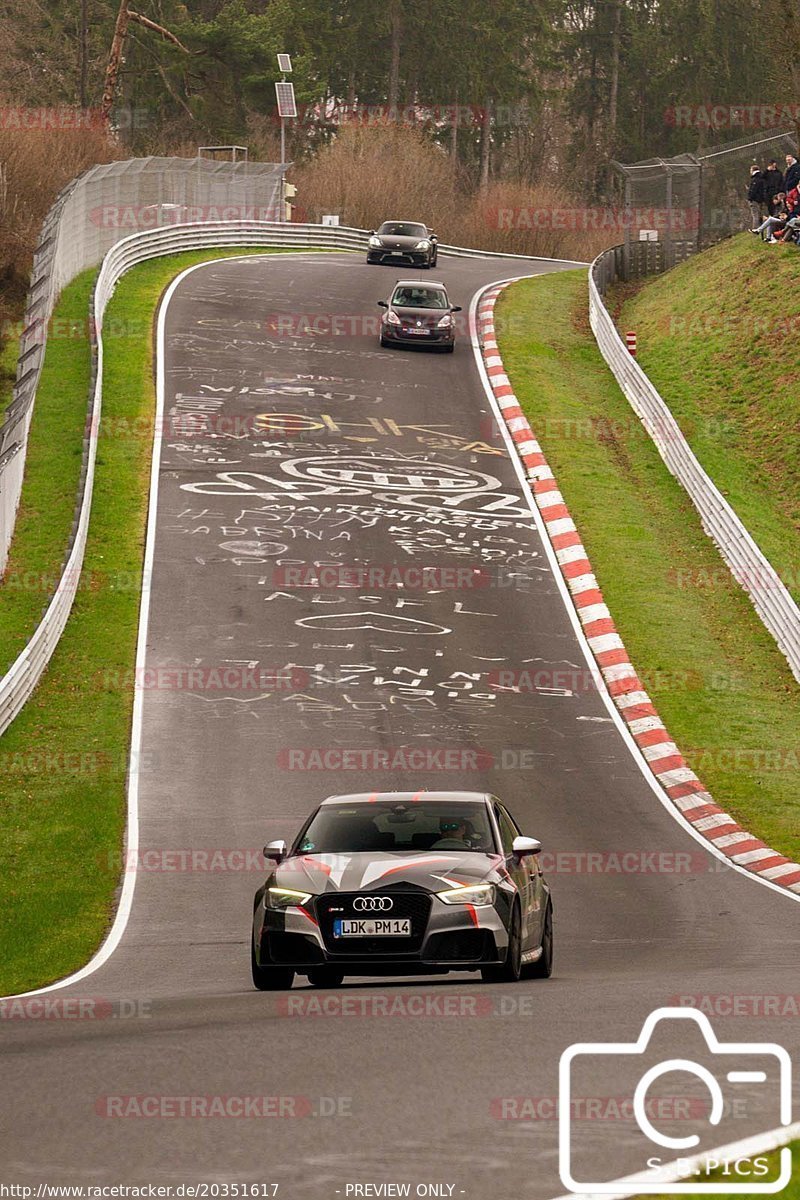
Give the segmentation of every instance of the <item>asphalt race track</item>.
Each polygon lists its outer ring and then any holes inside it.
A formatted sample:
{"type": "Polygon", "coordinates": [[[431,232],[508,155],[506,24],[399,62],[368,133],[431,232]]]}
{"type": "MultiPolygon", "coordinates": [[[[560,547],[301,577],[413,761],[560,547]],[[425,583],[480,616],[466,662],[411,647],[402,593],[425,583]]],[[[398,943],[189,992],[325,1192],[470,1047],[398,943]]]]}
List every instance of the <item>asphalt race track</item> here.
{"type": "MultiPolygon", "coordinates": [[[[278,1183],[280,1200],[334,1200],[351,1184],[436,1183],[452,1196],[542,1198],[561,1195],[555,1111],[560,1053],[574,1041],[633,1041],[649,1012],[682,996],[781,997],[797,992],[798,905],[717,862],[661,806],[595,689],[511,460],[497,432],[467,335],[452,356],[380,348],[368,324],[402,268],[367,267],[360,255],[307,255],[230,260],[195,269],[177,286],[166,317],[166,411],[188,421],[186,436],[165,432],[160,475],[142,742],[140,851],[132,916],[116,953],[93,976],[52,995],[103,998],[109,1019],[3,1021],[0,1168],[16,1183],[278,1183]],[[249,983],[248,939],[252,896],[262,877],[256,853],[267,839],[291,837],[317,799],[336,792],[428,786],[492,790],[504,798],[526,833],[541,838],[555,901],[556,970],[551,980],[487,987],[476,974],[405,981],[355,981],[325,993],[297,979],[292,993],[258,994],[249,983]],[[135,1116],[118,1097],[273,1097],[275,1116],[135,1116]],[[423,567],[441,571],[423,586],[382,587],[378,569],[423,567]],[[298,585],[313,562],[341,569],[339,589],[298,585]],[[423,751],[423,769],[403,771],[401,751],[423,751]],[[215,436],[190,426],[197,413],[207,414],[215,436]],[[517,691],[501,686],[507,671],[522,673],[517,691]],[[367,587],[347,568],[373,567],[367,587]],[[343,1015],[319,1015],[321,1001],[333,1001],[343,1015]],[[367,756],[384,750],[385,768],[367,756]],[[343,770],[335,755],[353,751],[343,770]]],[[[605,1104],[601,1119],[574,1113],[581,1169],[608,1180],[642,1168],[641,1138],[605,1104]]],[[[720,1145],[778,1125],[776,1093],[749,1082],[703,1145],[720,1145]]],[[[800,1020],[769,1015],[754,1000],[743,1015],[714,1017],[714,1029],[725,1040],[776,1041],[797,1054],[800,1020]]],[[[442,259],[436,272],[465,311],[478,288],[520,270],[514,263],[442,259]]],[[[672,1079],[661,1124],[686,1135],[703,1113],[690,1087],[672,1079]]],[[[623,1097],[627,1074],[594,1060],[573,1094],[607,1101],[623,1097]]],[[[698,1040],[677,1022],[661,1033],[660,1052],[690,1058],[698,1040]]]]}

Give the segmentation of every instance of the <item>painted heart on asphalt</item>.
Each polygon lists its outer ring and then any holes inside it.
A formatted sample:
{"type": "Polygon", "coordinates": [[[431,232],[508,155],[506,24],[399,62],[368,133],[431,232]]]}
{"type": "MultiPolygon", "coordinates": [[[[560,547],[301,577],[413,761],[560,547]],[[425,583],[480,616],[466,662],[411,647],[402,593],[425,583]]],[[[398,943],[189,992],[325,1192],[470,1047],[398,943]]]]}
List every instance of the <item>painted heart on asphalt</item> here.
{"type": "Polygon", "coordinates": [[[423,621],[416,618],[408,618],[372,612],[357,612],[355,613],[338,613],[297,619],[296,625],[309,628],[320,628],[341,631],[370,630],[405,635],[437,636],[452,633],[451,629],[438,624],[423,621]]]}

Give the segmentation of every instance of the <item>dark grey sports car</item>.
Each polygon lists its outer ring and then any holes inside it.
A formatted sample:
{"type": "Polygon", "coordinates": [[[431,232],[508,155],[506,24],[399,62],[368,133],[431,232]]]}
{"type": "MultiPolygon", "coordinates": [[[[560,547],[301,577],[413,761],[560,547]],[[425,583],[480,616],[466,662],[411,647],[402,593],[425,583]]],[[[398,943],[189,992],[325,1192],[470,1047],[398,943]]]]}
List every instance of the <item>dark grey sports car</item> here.
{"type": "Polygon", "coordinates": [[[455,345],[456,325],[454,314],[462,311],[461,306],[451,304],[444,283],[414,280],[398,280],[388,301],[378,301],[378,305],[386,310],[381,319],[379,338],[380,345],[385,347],[398,344],[423,346],[449,353],[453,352],[455,345]]]}
{"type": "Polygon", "coordinates": [[[438,258],[438,239],[424,224],[406,221],[386,221],[370,235],[366,260],[369,265],[386,262],[430,268],[435,266],[438,258]]]}
{"type": "Polygon", "coordinates": [[[273,868],[255,896],[251,942],[252,978],[259,991],[291,988],[296,973],[306,976],[314,986],[338,986],[345,976],[414,975],[480,970],[485,981],[516,981],[524,974],[549,977],[553,961],[552,900],[539,866],[540,842],[523,836],[505,807],[496,797],[484,793],[420,791],[333,796],[322,803],[305,824],[291,848],[273,841],[263,851],[273,868]]]}

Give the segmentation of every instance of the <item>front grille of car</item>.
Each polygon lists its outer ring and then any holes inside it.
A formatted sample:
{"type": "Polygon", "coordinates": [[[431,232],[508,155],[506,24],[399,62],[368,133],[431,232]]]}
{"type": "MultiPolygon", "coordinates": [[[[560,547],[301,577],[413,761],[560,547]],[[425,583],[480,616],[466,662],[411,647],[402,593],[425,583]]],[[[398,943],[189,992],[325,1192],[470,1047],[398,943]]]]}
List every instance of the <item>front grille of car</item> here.
{"type": "Polygon", "coordinates": [[[420,327],[426,328],[432,332],[439,332],[438,327],[438,322],[436,319],[430,320],[423,320],[418,324],[416,319],[411,321],[402,321],[401,327],[401,331],[405,333],[420,327]]]}
{"type": "Polygon", "coordinates": [[[378,955],[411,954],[418,953],[423,943],[432,905],[431,895],[421,890],[400,890],[385,887],[380,892],[366,893],[329,893],[317,898],[316,913],[325,945],[330,953],[353,957],[378,955]],[[365,937],[333,938],[333,923],[336,918],[357,919],[367,917],[400,919],[411,918],[411,937],[365,937]],[[394,904],[389,912],[364,912],[355,910],[354,903],[358,896],[373,896],[384,895],[391,896],[394,904]]]}

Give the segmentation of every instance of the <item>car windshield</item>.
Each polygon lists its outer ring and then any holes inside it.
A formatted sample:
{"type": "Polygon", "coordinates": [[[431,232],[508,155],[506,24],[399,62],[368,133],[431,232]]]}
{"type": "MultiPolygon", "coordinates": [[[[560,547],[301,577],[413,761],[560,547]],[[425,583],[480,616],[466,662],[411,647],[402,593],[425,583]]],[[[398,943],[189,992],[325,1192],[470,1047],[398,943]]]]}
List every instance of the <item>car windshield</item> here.
{"type": "Polygon", "coordinates": [[[293,848],[293,852],[302,854],[380,852],[400,851],[417,853],[447,851],[495,853],[496,846],[485,804],[479,801],[456,802],[423,800],[408,803],[388,802],[335,803],[322,806],[312,818],[293,848]]]}
{"type": "Polygon", "coordinates": [[[428,309],[445,310],[449,307],[447,295],[441,288],[433,288],[421,286],[401,286],[396,288],[392,300],[393,307],[424,308],[428,309]]]}
{"type": "Polygon", "coordinates": [[[427,230],[424,225],[405,222],[384,222],[378,231],[380,235],[411,237],[422,239],[427,237],[427,230]]]}

